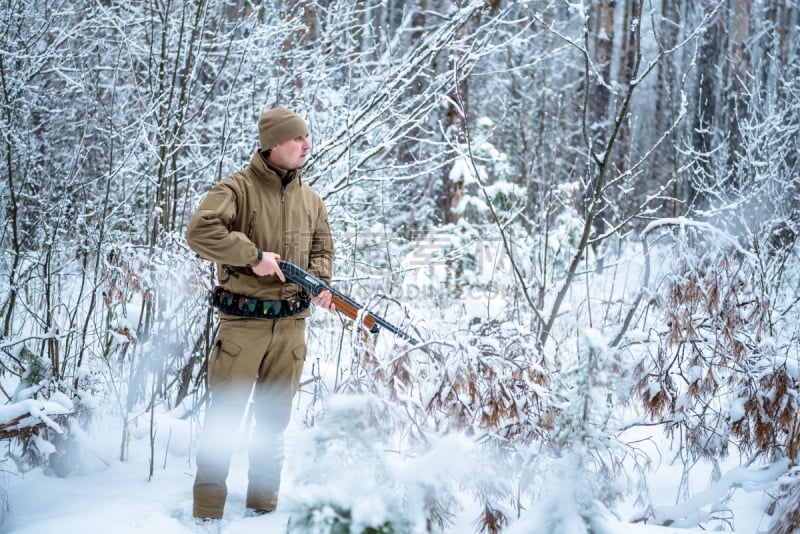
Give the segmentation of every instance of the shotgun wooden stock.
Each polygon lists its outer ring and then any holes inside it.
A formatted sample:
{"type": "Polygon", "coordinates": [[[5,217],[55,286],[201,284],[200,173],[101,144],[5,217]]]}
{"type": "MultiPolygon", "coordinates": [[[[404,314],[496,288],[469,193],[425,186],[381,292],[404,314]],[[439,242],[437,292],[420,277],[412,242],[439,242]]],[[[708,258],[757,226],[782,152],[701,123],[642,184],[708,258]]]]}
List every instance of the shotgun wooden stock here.
{"type": "MultiPolygon", "coordinates": [[[[351,302],[340,297],[337,293],[332,291],[332,301],[338,311],[339,311],[352,320],[357,320],[359,311],[360,308],[355,305],[351,302]]],[[[376,320],[369,314],[365,314],[363,324],[374,333],[377,332],[376,320]]]]}

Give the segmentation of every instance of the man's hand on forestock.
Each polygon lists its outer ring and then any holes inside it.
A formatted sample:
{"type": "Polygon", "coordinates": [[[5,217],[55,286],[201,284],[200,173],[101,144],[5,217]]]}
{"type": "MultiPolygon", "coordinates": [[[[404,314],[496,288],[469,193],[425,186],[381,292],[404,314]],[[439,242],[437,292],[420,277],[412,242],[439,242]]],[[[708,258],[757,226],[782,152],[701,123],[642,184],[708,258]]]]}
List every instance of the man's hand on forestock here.
{"type": "Polygon", "coordinates": [[[254,273],[259,276],[275,275],[283,282],[285,282],[285,277],[278,264],[280,261],[280,257],[278,254],[270,252],[263,252],[261,261],[259,263],[252,267],[254,273]]]}
{"type": "Polygon", "coordinates": [[[331,292],[327,290],[322,290],[319,294],[315,296],[311,295],[311,300],[315,305],[328,310],[330,312],[335,312],[335,305],[332,301],[332,296],[331,292]]]}

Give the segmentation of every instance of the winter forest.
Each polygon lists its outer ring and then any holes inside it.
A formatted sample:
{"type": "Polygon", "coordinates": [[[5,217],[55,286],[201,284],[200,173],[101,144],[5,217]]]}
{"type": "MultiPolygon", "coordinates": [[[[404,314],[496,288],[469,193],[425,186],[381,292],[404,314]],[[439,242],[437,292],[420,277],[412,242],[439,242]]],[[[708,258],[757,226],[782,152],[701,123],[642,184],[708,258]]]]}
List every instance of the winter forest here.
{"type": "MultiPolygon", "coordinates": [[[[326,201],[336,245],[333,286],[421,341],[415,347],[385,331],[370,336],[358,321],[315,310],[308,324],[309,351],[292,419],[293,446],[285,448],[290,486],[281,497],[291,533],[584,533],[701,531],[793,533],[800,529],[800,8],[799,0],[299,0],[259,3],[236,0],[6,0],[0,9],[0,128],[2,132],[0,260],[0,518],[14,517],[14,481],[41,471],[41,489],[89,471],[99,453],[91,444],[101,438],[115,444],[104,464],[135,462],[146,481],[164,478],[165,455],[185,449],[175,469],[189,472],[206,399],[205,367],[217,324],[207,296],[215,283],[213,266],[190,251],[183,236],[188,218],[213,183],[243,167],[257,147],[256,120],[274,105],[291,108],[307,119],[313,149],[302,176],[326,201]],[[667,470],[674,483],[666,493],[656,485],[667,470]],[[758,511],[735,505],[746,496],[758,511]]],[[[182,479],[184,496],[191,498],[191,479],[182,479]]]]}

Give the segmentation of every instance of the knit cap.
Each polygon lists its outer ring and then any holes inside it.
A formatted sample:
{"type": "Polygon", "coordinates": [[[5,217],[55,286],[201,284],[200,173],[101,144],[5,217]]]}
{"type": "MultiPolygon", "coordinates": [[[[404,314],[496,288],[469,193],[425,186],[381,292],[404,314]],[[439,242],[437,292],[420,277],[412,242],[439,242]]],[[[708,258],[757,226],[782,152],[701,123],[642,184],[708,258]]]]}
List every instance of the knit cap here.
{"type": "Polygon", "coordinates": [[[300,116],[285,108],[278,107],[263,113],[258,122],[258,131],[261,150],[266,150],[295,138],[308,135],[308,128],[305,122],[300,116]]]}

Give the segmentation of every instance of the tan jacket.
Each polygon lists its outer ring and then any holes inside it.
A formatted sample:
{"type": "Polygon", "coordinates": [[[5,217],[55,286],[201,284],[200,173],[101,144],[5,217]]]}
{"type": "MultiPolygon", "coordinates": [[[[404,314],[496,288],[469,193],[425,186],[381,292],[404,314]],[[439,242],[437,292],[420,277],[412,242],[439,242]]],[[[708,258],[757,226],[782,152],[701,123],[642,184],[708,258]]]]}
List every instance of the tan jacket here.
{"type": "Polygon", "coordinates": [[[256,277],[250,267],[258,263],[258,250],[278,253],[282,259],[290,261],[329,282],[331,278],[334,249],[326,207],[317,193],[301,180],[299,171],[285,186],[282,179],[284,172],[270,167],[257,151],[245,169],[225,178],[212,188],[192,216],[185,235],[191,248],[202,256],[217,263],[217,274],[221,284],[229,291],[264,300],[283,300],[297,293],[300,289],[292,284],[284,284],[275,276],[256,277]],[[235,272],[240,276],[230,275],[229,271],[235,272]]]}

